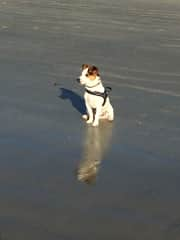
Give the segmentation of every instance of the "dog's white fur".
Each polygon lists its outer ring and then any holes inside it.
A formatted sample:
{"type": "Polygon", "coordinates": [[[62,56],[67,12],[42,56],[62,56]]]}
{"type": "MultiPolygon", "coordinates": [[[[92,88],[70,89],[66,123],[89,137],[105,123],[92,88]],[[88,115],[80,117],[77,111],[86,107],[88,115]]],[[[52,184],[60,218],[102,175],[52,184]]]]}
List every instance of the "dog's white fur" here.
{"type": "MultiPolygon", "coordinates": [[[[87,120],[86,122],[90,124],[91,122],[93,126],[98,126],[99,124],[99,119],[108,119],[109,121],[113,121],[114,119],[114,111],[112,106],[110,102],[109,96],[108,96],[104,105],[105,106],[102,106],[104,101],[103,97],[90,94],[89,93],[85,91],[84,97],[86,106],[87,112],[88,115],[83,115],[82,117],[87,120]],[[95,109],[95,114],[92,113],[94,113],[93,109],[95,109]]],[[[83,85],[88,90],[92,92],[94,91],[102,93],[106,90],[105,89],[102,83],[101,78],[97,75],[95,79],[94,80],[90,80],[86,75],[88,71],[88,67],[84,69],[83,69],[80,78],[79,76],[80,84],[83,85]]]]}

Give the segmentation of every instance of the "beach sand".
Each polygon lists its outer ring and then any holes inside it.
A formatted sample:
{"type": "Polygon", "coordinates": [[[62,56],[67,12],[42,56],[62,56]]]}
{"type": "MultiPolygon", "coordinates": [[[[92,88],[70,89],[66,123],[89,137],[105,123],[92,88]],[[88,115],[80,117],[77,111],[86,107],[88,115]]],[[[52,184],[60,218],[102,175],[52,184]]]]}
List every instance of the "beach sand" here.
{"type": "Polygon", "coordinates": [[[5,0],[0,2],[0,172],[0,235],[2,240],[82,240],[110,240],[180,240],[180,194],[179,190],[180,172],[180,33],[180,5],[179,1],[143,0],[82,1],[30,0],[5,0]],[[82,63],[96,64],[99,68],[104,84],[113,88],[110,96],[115,112],[115,119],[114,123],[102,122],[98,128],[89,127],[80,117],[84,110],[83,89],[76,81],[82,63]]]}

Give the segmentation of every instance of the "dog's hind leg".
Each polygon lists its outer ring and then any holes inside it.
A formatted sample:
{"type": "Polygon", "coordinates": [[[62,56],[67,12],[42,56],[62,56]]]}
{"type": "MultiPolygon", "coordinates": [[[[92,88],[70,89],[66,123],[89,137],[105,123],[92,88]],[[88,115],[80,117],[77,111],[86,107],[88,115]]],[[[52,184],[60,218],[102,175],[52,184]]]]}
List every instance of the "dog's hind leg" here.
{"type": "Polygon", "coordinates": [[[113,121],[114,119],[114,112],[113,108],[111,104],[109,104],[108,111],[108,119],[109,121],[113,121]]]}

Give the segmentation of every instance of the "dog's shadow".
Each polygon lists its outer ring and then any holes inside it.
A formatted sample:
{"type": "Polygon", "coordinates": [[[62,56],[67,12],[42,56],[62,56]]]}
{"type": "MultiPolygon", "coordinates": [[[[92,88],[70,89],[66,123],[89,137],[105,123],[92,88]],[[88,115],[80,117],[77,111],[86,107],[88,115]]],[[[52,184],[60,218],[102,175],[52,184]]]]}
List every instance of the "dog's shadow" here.
{"type": "Polygon", "coordinates": [[[60,93],[59,97],[64,100],[69,100],[74,108],[81,114],[85,114],[86,112],[85,102],[84,99],[75,92],[71,90],[64,88],[60,88],[60,93]]]}

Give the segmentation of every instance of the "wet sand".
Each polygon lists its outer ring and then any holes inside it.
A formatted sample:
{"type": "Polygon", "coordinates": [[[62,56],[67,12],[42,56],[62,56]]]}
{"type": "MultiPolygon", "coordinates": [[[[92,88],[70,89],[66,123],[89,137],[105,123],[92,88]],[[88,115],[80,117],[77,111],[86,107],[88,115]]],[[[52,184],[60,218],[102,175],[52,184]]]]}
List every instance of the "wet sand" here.
{"type": "Polygon", "coordinates": [[[32,240],[36,239],[51,240],[90,240],[95,239],[110,240],[180,240],[180,194],[179,190],[180,170],[180,67],[180,3],[176,1],[147,0],[111,1],[90,1],[5,0],[0,2],[0,109],[0,231],[2,240],[32,240]],[[104,83],[113,88],[110,97],[116,113],[114,123],[101,122],[99,129],[89,127],[80,119],[84,109],[83,90],[75,80],[79,74],[81,63],[92,63],[99,66],[104,83]]]}

